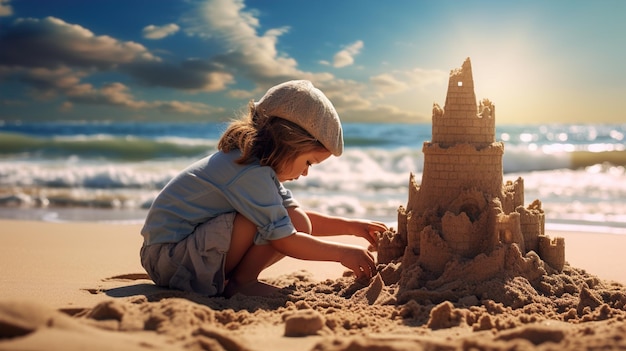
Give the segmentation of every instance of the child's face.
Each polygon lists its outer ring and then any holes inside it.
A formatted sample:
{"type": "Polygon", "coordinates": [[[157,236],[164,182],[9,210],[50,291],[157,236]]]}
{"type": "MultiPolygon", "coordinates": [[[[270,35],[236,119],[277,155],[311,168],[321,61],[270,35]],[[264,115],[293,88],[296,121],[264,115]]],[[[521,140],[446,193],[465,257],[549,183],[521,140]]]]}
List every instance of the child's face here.
{"type": "Polygon", "coordinates": [[[299,155],[291,162],[285,163],[281,171],[276,172],[280,182],[296,180],[301,176],[306,176],[311,165],[320,163],[327,159],[331,154],[328,150],[322,149],[324,150],[317,150],[304,153],[299,155]]]}

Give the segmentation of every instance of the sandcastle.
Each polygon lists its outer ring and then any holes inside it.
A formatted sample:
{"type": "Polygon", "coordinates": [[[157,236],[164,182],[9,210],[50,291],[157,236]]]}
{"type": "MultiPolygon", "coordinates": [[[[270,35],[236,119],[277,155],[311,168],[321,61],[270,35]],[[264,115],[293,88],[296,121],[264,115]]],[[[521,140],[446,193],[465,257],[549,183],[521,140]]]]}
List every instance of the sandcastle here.
{"type": "Polygon", "coordinates": [[[423,144],[424,164],[421,185],[417,183],[414,174],[410,175],[407,207],[399,207],[397,233],[386,232],[382,235],[378,255],[379,264],[400,263],[400,287],[408,290],[440,285],[455,279],[482,281],[503,273],[520,274],[532,279],[549,271],[561,272],[565,263],[563,238],[550,239],[544,232],[545,216],[538,199],[525,208],[523,178],[503,183],[502,159],[504,152],[504,143],[495,140],[495,105],[486,98],[476,105],[471,63],[468,57],[460,68],[451,71],[445,105],[443,109],[435,102],[432,115],[432,141],[423,144]]]}

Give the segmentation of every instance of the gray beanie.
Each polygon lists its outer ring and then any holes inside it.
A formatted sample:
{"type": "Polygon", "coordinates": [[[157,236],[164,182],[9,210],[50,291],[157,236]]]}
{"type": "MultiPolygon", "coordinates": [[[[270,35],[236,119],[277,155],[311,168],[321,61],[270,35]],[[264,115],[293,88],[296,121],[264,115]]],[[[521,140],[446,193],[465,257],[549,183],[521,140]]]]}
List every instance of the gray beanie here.
{"type": "Polygon", "coordinates": [[[340,156],[343,151],[343,136],[341,123],[337,113],[330,100],[308,80],[293,80],[275,86],[269,89],[263,97],[254,104],[256,110],[261,116],[282,118],[297,124],[304,129],[314,137],[335,156],[340,156]]]}

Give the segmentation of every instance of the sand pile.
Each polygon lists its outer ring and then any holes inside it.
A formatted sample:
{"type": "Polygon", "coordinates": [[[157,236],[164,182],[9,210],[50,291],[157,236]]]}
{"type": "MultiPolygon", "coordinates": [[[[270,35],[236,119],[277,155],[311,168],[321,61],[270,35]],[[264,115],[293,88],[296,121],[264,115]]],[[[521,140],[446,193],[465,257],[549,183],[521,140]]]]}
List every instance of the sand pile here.
{"type": "Polygon", "coordinates": [[[51,350],[109,349],[124,350],[271,350],[255,341],[267,338],[295,340],[305,350],[413,350],[417,349],[452,350],[470,349],[483,350],[538,349],[579,350],[583,348],[626,348],[626,289],[623,285],[603,281],[578,269],[566,266],[562,272],[541,278],[538,289],[526,278],[519,276],[507,278],[503,276],[478,283],[455,283],[448,287],[424,288],[406,303],[398,303],[396,298],[401,292],[398,284],[383,285],[382,275],[378,275],[367,285],[357,282],[347,273],[340,279],[314,282],[305,271],[280,277],[269,282],[286,287],[276,296],[261,298],[237,296],[231,299],[203,297],[181,292],[155,288],[148,294],[115,299],[100,303],[90,308],[60,312],[43,307],[35,303],[7,302],[0,304],[0,350],[46,349],[51,350]],[[477,296],[475,291],[482,291],[484,296],[477,296]],[[450,298],[440,303],[445,295],[450,298]]]}

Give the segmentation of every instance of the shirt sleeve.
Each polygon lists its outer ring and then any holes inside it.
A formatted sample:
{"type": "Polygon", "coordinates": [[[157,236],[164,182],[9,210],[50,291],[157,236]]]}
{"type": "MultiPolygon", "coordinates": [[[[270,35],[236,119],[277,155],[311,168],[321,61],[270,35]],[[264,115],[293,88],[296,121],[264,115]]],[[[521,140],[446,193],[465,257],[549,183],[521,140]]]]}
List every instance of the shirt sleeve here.
{"type": "Polygon", "coordinates": [[[258,245],[266,244],[270,241],[286,237],[296,232],[287,211],[286,207],[298,206],[290,191],[281,184],[269,167],[252,167],[248,171],[243,172],[226,187],[224,195],[228,198],[235,210],[253,222],[257,226],[258,230],[253,242],[258,245]]]}

